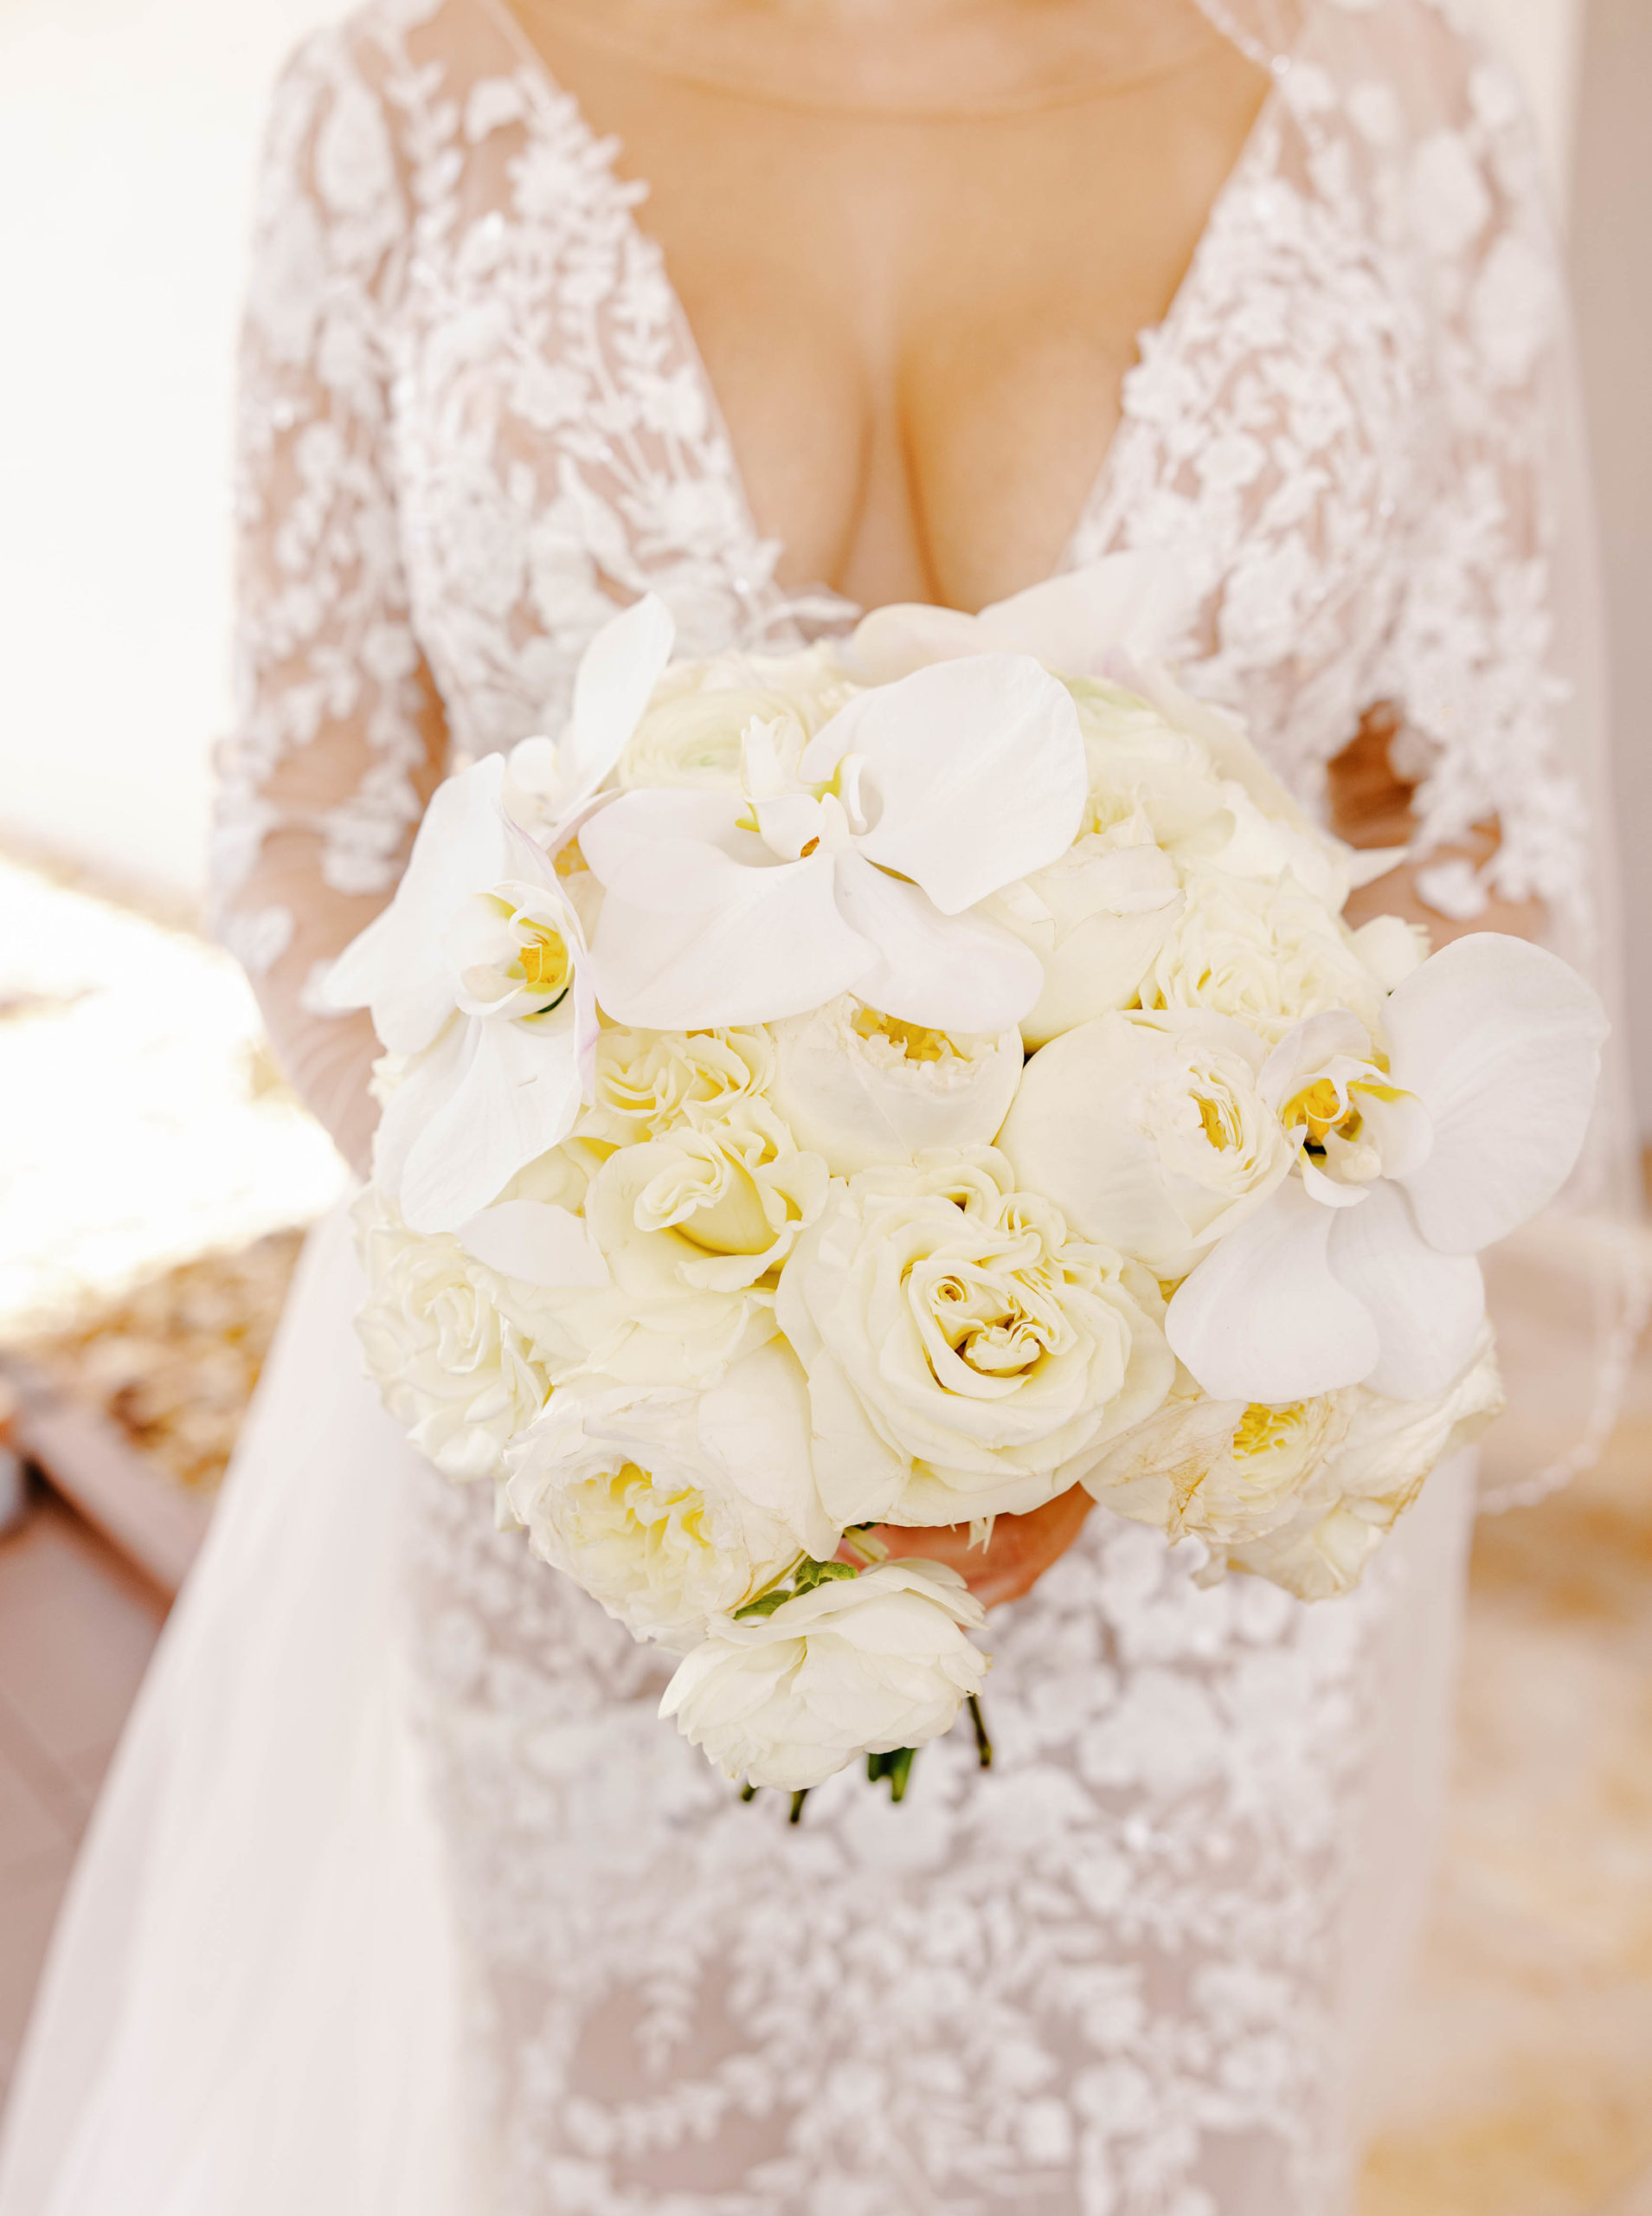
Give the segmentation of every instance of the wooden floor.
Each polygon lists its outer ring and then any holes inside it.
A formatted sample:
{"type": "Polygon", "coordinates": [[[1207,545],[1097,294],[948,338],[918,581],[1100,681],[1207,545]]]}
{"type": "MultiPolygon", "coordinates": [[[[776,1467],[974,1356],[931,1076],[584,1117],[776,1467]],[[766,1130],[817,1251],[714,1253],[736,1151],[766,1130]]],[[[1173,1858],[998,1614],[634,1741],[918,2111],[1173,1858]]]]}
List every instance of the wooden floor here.
{"type": "Polygon", "coordinates": [[[46,1496],[14,1535],[0,1541],[0,2102],[15,2061],[30,1997],[79,1839],[164,1619],[164,1601],[69,1511],[46,1496]]]}

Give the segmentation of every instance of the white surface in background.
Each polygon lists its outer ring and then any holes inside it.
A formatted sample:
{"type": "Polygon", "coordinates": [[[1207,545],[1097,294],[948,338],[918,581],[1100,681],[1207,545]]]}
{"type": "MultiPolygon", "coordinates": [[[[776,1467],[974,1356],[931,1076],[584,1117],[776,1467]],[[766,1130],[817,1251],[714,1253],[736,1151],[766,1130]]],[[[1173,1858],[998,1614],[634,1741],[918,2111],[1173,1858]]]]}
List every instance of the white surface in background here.
{"type": "Polygon", "coordinates": [[[202,942],[0,860],[0,1092],[5,1136],[0,1156],[0,1332],[72,1314],[88,1299],[209,1248],[238,1246],[274,1228],[315,1219],[344,1192],[346,1172],[326,1136],[284,1090],[269,1088],[258,1008],[237,964],[202,942]]]}
{"type": "Polygon", "coordinates": [[[285,52],[313,23],[342,11],[333,0],[5,0],[0,6],[0,819],[78,857],[185,892],[202,885],[210,744],[227,720],[232,365],[256,150],[270,83],[285,52]]]}
{"type": "MultiPolygon", "coordinates": [[[[270,82],[286,50],[313,23],[343,14],[346,0],[4,0],[0,9],[0,617],[5,687],[0,724],[0,821],[84,860],[192,894],[202,887],[211,742],[227,721],[232,370],[256,148],[270,82]]],[[[1577,0],[1470,0],[1526,69],[1555,153],[1565,139],[1577,0]]]]}

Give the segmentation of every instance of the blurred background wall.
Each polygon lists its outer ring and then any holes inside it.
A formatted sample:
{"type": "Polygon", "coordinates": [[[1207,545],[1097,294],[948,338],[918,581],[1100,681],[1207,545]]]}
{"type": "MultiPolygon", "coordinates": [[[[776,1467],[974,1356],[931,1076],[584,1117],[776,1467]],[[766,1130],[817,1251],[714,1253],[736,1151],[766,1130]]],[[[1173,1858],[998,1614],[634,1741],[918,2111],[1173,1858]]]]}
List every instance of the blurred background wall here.
{"type": "MultiPolygon", "coordinates": [[[[231,367],[255,151],[268,84],[286,49],[312,25],[343,12],[344,0],[0,0],[0,285],[9,341],[0,351],[0,567],[4,712],[0,715],[0,825],[116,873],[194,899],[202,882],[210,742],[227,723],[231,367]]],[[[1652,841],[1652,760],[1637,704],[1652,697],[1652,442],[1642,393],[1652,338],[1652,259],[1644,248],[1644,210],[1652,205],[1652,0],[1471,0],[1472,11],[1517,63],[1530,87],[1559,197],[1570,200],[1615,628],[1622,826],[1631,909],[1638,1091],[1643,1127],[1652,1135],[1652,875],[1640,858],[1652,841]]]]}

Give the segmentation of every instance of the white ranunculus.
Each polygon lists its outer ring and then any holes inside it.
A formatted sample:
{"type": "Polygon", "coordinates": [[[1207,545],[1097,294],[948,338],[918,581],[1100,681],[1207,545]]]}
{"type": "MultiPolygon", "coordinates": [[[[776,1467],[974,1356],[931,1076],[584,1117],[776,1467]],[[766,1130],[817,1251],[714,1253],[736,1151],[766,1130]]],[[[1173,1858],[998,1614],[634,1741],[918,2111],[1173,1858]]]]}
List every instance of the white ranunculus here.
{"type": "Polygon", "coordinates": [[[661,1027],[755,1023],[804,1013],[848,990],[908,1021],[942,1028],[993,1033],[1019,1020],[1038,995],[1039,966],[1012,935],[975,911],[988,893],[1058,857],[1079,830],[1085,773],[1075,709],[1065,690],[1027,656],[999,655],[921,670],[897,683],[858,693],[803,746],[794,726],[752,722],[743,736],[741,791],[629,790],[593,817],[582,834],[582,853],[606,890],[595,943],[601,1002],[616,1021],[661,1027]]]}
{"type": "Polygon", "coordinates": [[[982,1624],[985,1614],[955,1572],[931,1562],[889,1562],[853,1579],[826,1582],[788,1601],[768,1617],[722,1618],[679,1665],[660,1706],[726,1777],[787,1792],[811,1789],[865,1753],[920,1746],[949,1730],[964,1701],[980,1689],[989,1660],[965,1634],[982,1624]]]}
{"type": "Polygon", "coordinates": [[[531,1290],[512,1283],[466,1253],[453,1235],[411,1233],[378,1190],[370,1188],[355,1205],[355,1221],[369,1291],[356,1323],[369,1369],[391,1414],[407,1427],[410,1443],[450,1479],[498,1480],[505,1475],[504,1449],[535,1420],[550,1392],[550,1378],[538,1347],[531,1290]]]}
{"type": "Polygon", "coordinates": [[[1265,1051],[1254,1034],[1232,1019],[1200,1011],[1150,1014],[1137,1010],[1105,1015],[1053,1040],[1029,1060],[1000,1141],[1022,1188],[1048,1195],[1083,1237],[1100,1240],[1146,1264],[1160,1280],[1183,1278],[1206,1249],[1249,1216],[1289,1172],[1295,1155],[1277,1114],[1257,1085],[1265,1051]]]}
{"type": "Polygon", "coordinates": [[[1328,1459],[1321,1487],[1328,1507],[1307,1499],[1302,1512],[1263,1536],[1214,1550],[1211,1575],[1225,1567],[1266,1577],[1305,1601],[1330,1598],[1357,1583],[1366,1562],[1436,1466],[1482,1433],[1502,1409],[1503,1399],[1491,1332],[1483,1326],[1466,1366],[1447,1387],[1426,1401],[1400,1401],[1358,1387],[1339,1396],[1347,1424],[1340,1446],[1328,1459]]]}
{"type": "Polygon", "coordinates": [[[1328,1504],[1328,1467],[1350,1429],[1349,1395],[1335,1395],[1278,1408],[1204,1397],[1186,1369],[1179,1369],[1176,1387],[1160,1411],[1135,1430],[1110,1445],[1082,1480],[1093,1498],[1115,1512],[1150,1524],[1174,1539],[1193,1535],[1218,1549],[1260,1538],[1300,1514],[1305,1503],[1328,1504]]]}
{"type": "Polygon", "coordinates": [[[1038,955],[1045,972],[1041,995],[1019,1027],[1028,1053],[1106,1010],[1130,1007],[1183,905],[1179,874],[1169,856],[1135,834],[1131,825],[1104,834],[1087,833],[1053,864],[993,896],[984,912],[1011,931],[1038,955]]]}
{"type": "Polygon", "coordinates": [[[829,1560],[840,1536],[821,1514],[809,1466],[807,1395],[798,1364],[775,1340],[739,1362],[719,1384],[703,1393],[659,1387],[618,1387],[588,1378],[557,1388],[534,1429],[512,1451],[506,1498],[536,1555],[574,1579],[636,1636],[686,1652],[705,1635],[710,1619],[739,1607],[806,1554],[829,1560]]]}
{"type": "Polygon", "coordinates": [[[1517,1228],[1553,1198],[1585,1140],[1607,1026],[1597,996],[1564,963],[1541,949],[1498,934],[1473,934],[1444,948],[1400,983],[1383,1009],[1387,1066],[1367,1059],[1366,1019],[1331,1009],[1290,1028],[1265,1065],[1259,1085],[1301,1146],[1297,1170],[1198,1265],[1174,1295],[1167,1329],[1178,1355],[1212,1395],[1283,1403],[1359,1383],[1403,1401],[1431,1400],[1467,1362],[1484,1316],[1483,1285],[1475,1254],[1517,1228]]]}
{"type": "Polygon", "coordinates": [[[979,1149],[862,1173],[839,1188],[781,1274],[777,1314],[809,1377],[817,1478],[834,1521],[944,1524],[1040,1506],[1071,1483],[1069,1466],[1160,1405],[1175,1368],[1160,1330],[1159,1290],[1147,1272],[1108,1248],[1077,1239],[1050,1201],[1018,1189],[1004,1155],[979,1149]]]}
{"type": "Polygon", "coordinates": [[[992,1143],[1013,1098],[1024,1057],[1019,1034],[1012,1028],[993,1036],[948,1033],[904,1022],[845,995],[815,1011],[773,1026],[775,1069],[768,1096],[801,1146],[822,1156],[833,1175],[846,1176],[879,1163],[910,1162],[926,1150],[992,1143]]]}
{"type": "Polygon", "coordinates": [[[807,741],[859,689],[848,680],[830,646],[824,643],[794,655],[753,657],[733,653],[680,667],[661,679],[619,763],[618,781],[622,788],[695,788],[739,790],[742,735],[751,722],[792,722],[807,741]]]}
{"type": "Polygon", "coordinates": [[[1382,1040],[1383,989],[1340,918],[1292,877],[1278,881],[1235,876],[1225,869],[1195,862],[1182,866],[1186,903],[1142,984],[1143,1006],[1177,1008],[1202,1008],[1240,1020],[1273,1044],[1302,1018],[1340,1007],[1360,1017],[1374,1045],[1382,1040]]]}

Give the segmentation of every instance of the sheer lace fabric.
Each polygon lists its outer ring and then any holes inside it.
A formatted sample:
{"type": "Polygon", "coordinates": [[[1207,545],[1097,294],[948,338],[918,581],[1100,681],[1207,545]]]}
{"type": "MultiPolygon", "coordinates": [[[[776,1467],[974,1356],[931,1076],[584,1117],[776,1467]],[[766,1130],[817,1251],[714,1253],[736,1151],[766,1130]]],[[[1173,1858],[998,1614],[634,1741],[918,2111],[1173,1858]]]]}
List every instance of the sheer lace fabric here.
{"type": "MultiPolygon", "coordinates": [[[[968,2216],[1012,2203],[1067,2216],[1317,2216],[1336,2205],[1370,1933],[1395,1930],[1427,1826],[1428,1763],[1372,1826],[1383,1731],[1427,1736],[1445,1701],[1464,1485],[1445,1478],[1358,1595],[1310,1612],[1245,1581],[1206,1594],[1156,1538],[1096,1515],[1075,1552],[999,1626],[992,1692],[1001,1768],[980,1779],[961,1740],[926,1754],[915,1800],[894,1812],[844,1779],[789,1833],[772,1804],[742,1808],[654,1718],[659,1664],[489,1524],[486,1502],[421,1477],[407,1491],[409,1625],[456,1899],[473,1970],[466,2054],[479,2121],[468,2210],[533,2216],[968,2216]]],[[[557,723],[583,645],[615,604],[652,588],[670,602],[690,653],[755,634],[787,614],[690,330],[613,159],[492,0],[376,0],[303,51],[277,98],[246,348],[243,718],[225,763],[220,879],[226,931],[261,977],[288,1053],[326,1111],[360,1047],[305,1010],[306,979],[394,884],[425,791],[447,764],[557,723]]],[[[1555,271],[1531,151],[1508,80],[1457,40],[1428,0],[1312,9],[1170,312],[1127,383],[1122,426],[1066,553],[1074,564],[1125,544],[1176,543],[1204,567],[1191,675],[1249,715],[1279,769],[1311,802],[1366,706],[1392,700],[1419,772],[1424,847],[1495,817],[1502,834],[1487,882],[1546,902],[1568,951],[1593,933],[1584,781],[1566,750],[1554,610],[1560,521],[1549,453],[1561,362],[1555,271]]],[[[1453,871],[1436,891],[1469,910],[1480,889],[1453,871]]]]}

